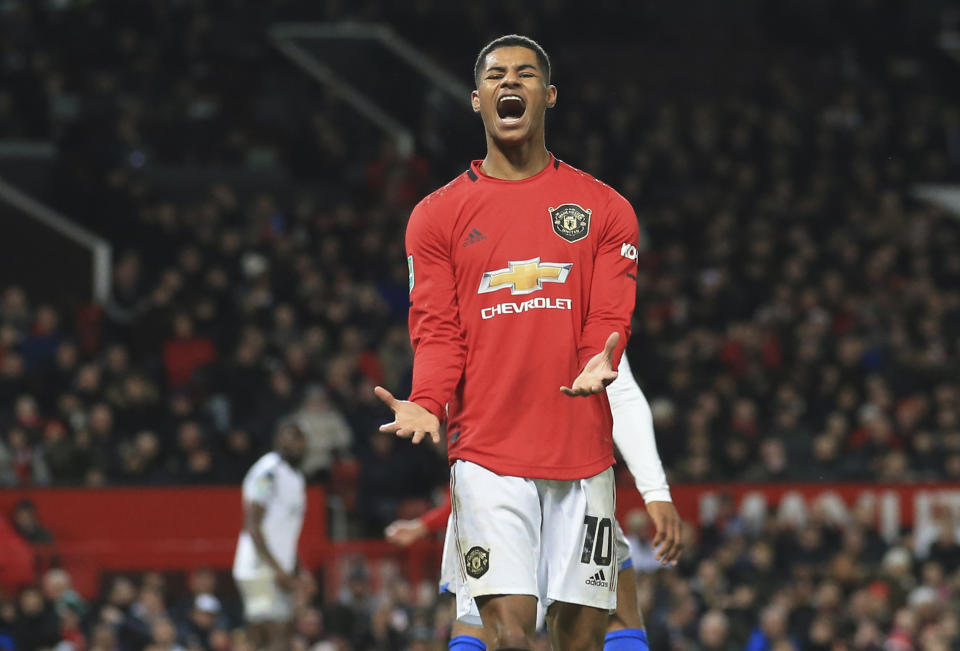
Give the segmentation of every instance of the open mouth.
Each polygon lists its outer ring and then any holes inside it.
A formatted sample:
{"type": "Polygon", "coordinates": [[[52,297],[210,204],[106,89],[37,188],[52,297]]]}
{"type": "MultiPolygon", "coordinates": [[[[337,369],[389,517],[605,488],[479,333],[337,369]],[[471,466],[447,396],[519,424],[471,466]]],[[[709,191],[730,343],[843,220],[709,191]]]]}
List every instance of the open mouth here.
{"type": "Polygon", "coordinates": [[[517,95],[509,94],[500,97],[497,103],[497,112],[499,117],[506,123],[511,123],[519,121],[523,116],[525,112],[526,104],[524,99],[517,95]]]}

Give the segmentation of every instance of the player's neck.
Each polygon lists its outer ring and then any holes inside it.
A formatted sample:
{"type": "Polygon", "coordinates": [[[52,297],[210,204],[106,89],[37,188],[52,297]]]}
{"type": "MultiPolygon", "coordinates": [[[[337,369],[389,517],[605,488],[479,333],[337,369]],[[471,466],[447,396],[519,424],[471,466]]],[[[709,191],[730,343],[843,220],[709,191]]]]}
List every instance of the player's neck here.
{"type": "Polygon", "coordinates": [[[550,154],[546,148],[543,138],[534,138],[518,144],[507,147],[500,146],[488,136],[487,141],[487,153],[481,165],[481,170],[490,177],[506,180],[521,180],[536,175],[550,163],[550,154]]]}

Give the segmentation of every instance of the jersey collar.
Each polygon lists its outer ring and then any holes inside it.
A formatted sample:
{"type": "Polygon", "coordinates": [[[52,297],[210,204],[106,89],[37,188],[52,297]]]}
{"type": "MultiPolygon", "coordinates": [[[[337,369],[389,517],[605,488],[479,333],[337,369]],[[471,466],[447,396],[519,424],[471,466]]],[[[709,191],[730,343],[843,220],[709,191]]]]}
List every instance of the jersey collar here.
{"type": "Polygon", "coordinates": [[[481,168],[483,160],[479,159],[472,161],[466,173],[469,179],[473,182],[483,181],[488,182],[506,184],[520,184],[533,182],[554,172],[559,168],[560,161],[550,152],[550,160],[543,170],[532,176],[523,179],[513,180],[495,178],[484,173],[481,168]]]}

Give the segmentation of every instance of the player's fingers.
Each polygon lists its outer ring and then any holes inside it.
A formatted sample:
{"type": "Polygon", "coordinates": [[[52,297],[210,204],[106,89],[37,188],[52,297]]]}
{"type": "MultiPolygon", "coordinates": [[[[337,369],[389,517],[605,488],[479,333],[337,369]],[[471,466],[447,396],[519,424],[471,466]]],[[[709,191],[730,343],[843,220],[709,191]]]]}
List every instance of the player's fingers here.
{"type": "Polygon", "coordinates": [[[674,558],[676,541],[673,535],[673,532],[671,528],[667,527],[668,532],[665,538],[662,548],[662,562],[665,564],[669,564],[673,562],[674,558]]]}
{"type": "Polygon", "coordinates": [[[397,401],[395,397],[386,389],[380,386],[375,386],[374,391],[375,395],[389,407],[395,409],[397,401]]]}
{"type": "Polygon", "coordinates": [[[683,536],[683,528],[681,520],[677,519],[674,524],[675,528],[676,544],[676,549],[675,553],[674,564],[678,561],[684,549],[683,536]]]}
{"type": "Polygon", "coordinates": [[[434,444],[439,444],[441,440],[439,431],[433,431],[429,434],[431,434],[431,438],[434,444]]]}
{"type": "Polygon", "coordinates": [[[389,422],[391,423],[384,424],[379,427],[379,432],[390,433],[399,433],[400,425],[395,421],[389,422]]]}
{"type": "Polygon", "coordinates": [[[605,344],[604,350],[604,354],[606,358],[612,362],[613,353],[619,341],[620,336],[618,332],[613,332],[608,338],[605,344]]]}
{"type": "Polygon", "coordinates": [[[671,565],[675,565],[680,552],[680,540],[675,520],[671,519],[665,523],[665,529],[667,533],[665,545],[663,562],[671,565]]]}
{"type": "Polygon", "coordinates": [[[407,427],[399,427],[394,431],[398,437],[405,438],[409,438],[413,434],[413,430],[407,427]]]}
{"type": "Polygon", "coordinates": [[[565,386],[561,386],[560,391],[566,395],[571,396],[576,396],[577,394],[572,388],[565,386]]]}
{"type": "Polygon", "coordinates": [[[666,531],[661,527],[657,526],[655,536],[651,544],[652,549],[656,552],[657,561],[661,559],[662,551],[660,548],[666,538],[666,531]]]}
{"type": "Polygon", "coordinates": [[[425,436],[426,432],[422,430],[417,430],[413,433],[412,440],[412,444],[419,444],[425,436]]]}

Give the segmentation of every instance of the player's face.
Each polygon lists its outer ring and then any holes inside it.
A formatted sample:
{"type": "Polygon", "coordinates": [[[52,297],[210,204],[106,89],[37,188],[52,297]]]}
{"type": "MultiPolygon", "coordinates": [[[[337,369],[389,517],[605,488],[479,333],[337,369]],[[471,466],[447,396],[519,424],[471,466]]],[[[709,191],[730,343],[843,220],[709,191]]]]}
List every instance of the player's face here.
{"type": "Polygon", "coordinates": [[[278,450],[281,454],[289,463],[295,467],[299,466],[306,454],[306,443],[304,435],[300,429],[296,427],[289,427],[281,436],[278,442],[278,450]]]}
{"type": "Polygon", "coordinates": [[[519,46],[497,48],[487,54],[480,71],[477,89],[471,94],[474,111],[480,113],[487,132],[495,141],[507,144],[519,143],[543,133],[545,109],[553,107],[556,102],[557,89],[549,84],[533,50],[519,46]]]}

